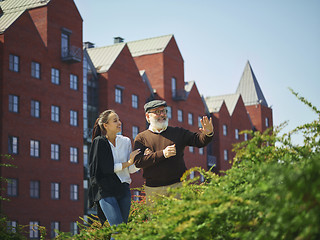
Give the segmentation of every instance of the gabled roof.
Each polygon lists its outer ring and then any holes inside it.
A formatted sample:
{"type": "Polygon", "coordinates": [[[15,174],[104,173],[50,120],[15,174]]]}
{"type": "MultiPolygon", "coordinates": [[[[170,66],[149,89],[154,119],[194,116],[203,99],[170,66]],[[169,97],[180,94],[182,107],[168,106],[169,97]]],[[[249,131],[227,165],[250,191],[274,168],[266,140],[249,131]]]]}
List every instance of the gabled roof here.
{"type": "Polygon", "coordinates": [[[234,94],[222,95],[220,96],[206,97],[205,100],[206,103],[210,112],[219,112],[224,101],[226,105],[230,116],[232,115],[236,105],[240,96],[240,94],[236,93],[234,94]]]}
{"type": "Polygon", "coordinates": [[[195,83],[195,81],[188,81],[190,82],[185,82],[184,91],[185,89],[186,94],[186,98],[187,98],[195,83]]]}
{"type": "Polygon", "coordinates": [[[0,17],[0,34],[1,34],[15,22],[26,10],[44,6],[48,4],[51,0],[6,0],[4,1],[0,1],[0,8],[2,9],[3,13],[0,17]]]}
{"type": "Polygon", "coordinates": [[[127,43],[118,43],[113,45],[102,47],[92,48],[88,48],[87,51],[98,73],[100,73],[107,72],[111,66],[117,58],[123,49],[126,44],[127,43]]]}
{"type": "Polygon", "coordinates": [[[146,73],[145,70],[140,70],[139,72],[141,76],[143,81],[146,85],[149,90],[150,93],[153,97],[154,93],[154,90],[151,85],[146,73]]]}
{"type": "Polygon", "coordinates": [[[262,91],[256,78],[249,62],[249,60],[246,65],[242,76],[238,86],[236,92],[237,93],[241,94],[242,97],[245,105],[251,105],[260,104],[268,107],[268,105],[262,91]]]}
{"type": "Polygon", "coordinates": [[[172,34],[168,35],[151,38],[129,42],[127,44],[131,53],[133,57],[135,57],[143,55],[153,54],[163,52],[166,47],[173,36],[172,34]]]}

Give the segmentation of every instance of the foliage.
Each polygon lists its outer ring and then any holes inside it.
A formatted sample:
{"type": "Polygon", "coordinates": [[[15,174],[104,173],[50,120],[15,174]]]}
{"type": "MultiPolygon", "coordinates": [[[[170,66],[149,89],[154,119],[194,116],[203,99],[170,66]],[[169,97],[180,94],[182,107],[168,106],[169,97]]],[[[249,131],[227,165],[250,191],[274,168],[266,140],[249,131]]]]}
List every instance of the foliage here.
{"type": "Polygon", "coordinates": [[[319,136],[320,132],[320,113],[317,108],[296,93],[292,91],[299,99],[319,115],[319,119],[299,127],[286,134],[279,136],[280,132],[286,124],[262,133],[256,132],[249,132],[252,138],[235,146],[236,155],[233,163],[233,167],[222,176],[196,168],[189,170],[199,172],[205,176],[205,182],[201,184],[193,184],[198,180],[187,180],[188,171],[183,178],[183,188],[172,190],[174,194],[179,194],[180,198],[168,197],[160,198],[151,208],[142,201],[133,203],[130,221],[127,225],[123,224],[113,228],[109,227],[102,227],[83,229],[79,235],[70,238],[75,239],[105,239],[113,232],[117,232],[116,239],[130,240],[139,239],[213,239],[220,240],[237,239],[276,240],[280,239],[311,240],[320,239],[320,146],[319,136]],[[300,146],[292,143],[291,136],[300,132],[304,137],[304,144],[300,146]]]}

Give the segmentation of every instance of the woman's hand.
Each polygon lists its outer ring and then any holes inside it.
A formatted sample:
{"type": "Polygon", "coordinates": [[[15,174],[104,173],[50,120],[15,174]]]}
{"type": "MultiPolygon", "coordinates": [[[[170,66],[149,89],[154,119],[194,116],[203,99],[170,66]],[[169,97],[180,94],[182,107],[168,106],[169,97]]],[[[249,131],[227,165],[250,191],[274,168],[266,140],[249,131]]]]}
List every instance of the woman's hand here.
{"type": "Polygon", "coordinates": [[[136,155],[140,153],[140,149],[135,149],[137,150],[132,151],[130,155],[130,160],[129,158],[128,162],[130,165],[129,166],[133,164],[134,163],[134,159],[136,155]]]}

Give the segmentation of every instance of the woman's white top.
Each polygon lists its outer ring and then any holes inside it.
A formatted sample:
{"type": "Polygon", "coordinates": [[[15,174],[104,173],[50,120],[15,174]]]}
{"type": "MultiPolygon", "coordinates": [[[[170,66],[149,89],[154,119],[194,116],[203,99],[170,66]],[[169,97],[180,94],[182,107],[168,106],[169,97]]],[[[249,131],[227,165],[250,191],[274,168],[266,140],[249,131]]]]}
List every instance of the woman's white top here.
{"type": "Polygon", "coordinates": [[[115,141],[115,146],[109,141],[112,151],[114,159],[114,171],[117,175],[123,184],[125,182],[130,184],[132,181],[130,177],[130,173],[132,173],[136,172],[141,169],[137,168],[136,168],[134,164],[124,169],[122,169],[122,163],[123,163],[127,162],[130,158],[130,154],[132,150],[131,140],[127,137],[121,135],[117,135],[115,141]]]}

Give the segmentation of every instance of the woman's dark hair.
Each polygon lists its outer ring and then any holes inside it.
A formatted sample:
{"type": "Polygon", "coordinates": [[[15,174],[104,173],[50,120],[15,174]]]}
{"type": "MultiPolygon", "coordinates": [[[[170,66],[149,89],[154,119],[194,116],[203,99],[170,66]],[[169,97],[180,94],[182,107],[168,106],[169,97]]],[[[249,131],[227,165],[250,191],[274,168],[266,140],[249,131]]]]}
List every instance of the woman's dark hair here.
{"type": "Polygon", "coordinates": [[[110,114],[115,113],[115,111],[113,110],[104,110],[106,111],[102,112],[96,120],[93,128],[92,137],[92,142],[94,138],[103,134],[104,135],[106,135],[106,130],[103,125],[104,123],[108,123],[110,114]]]}

